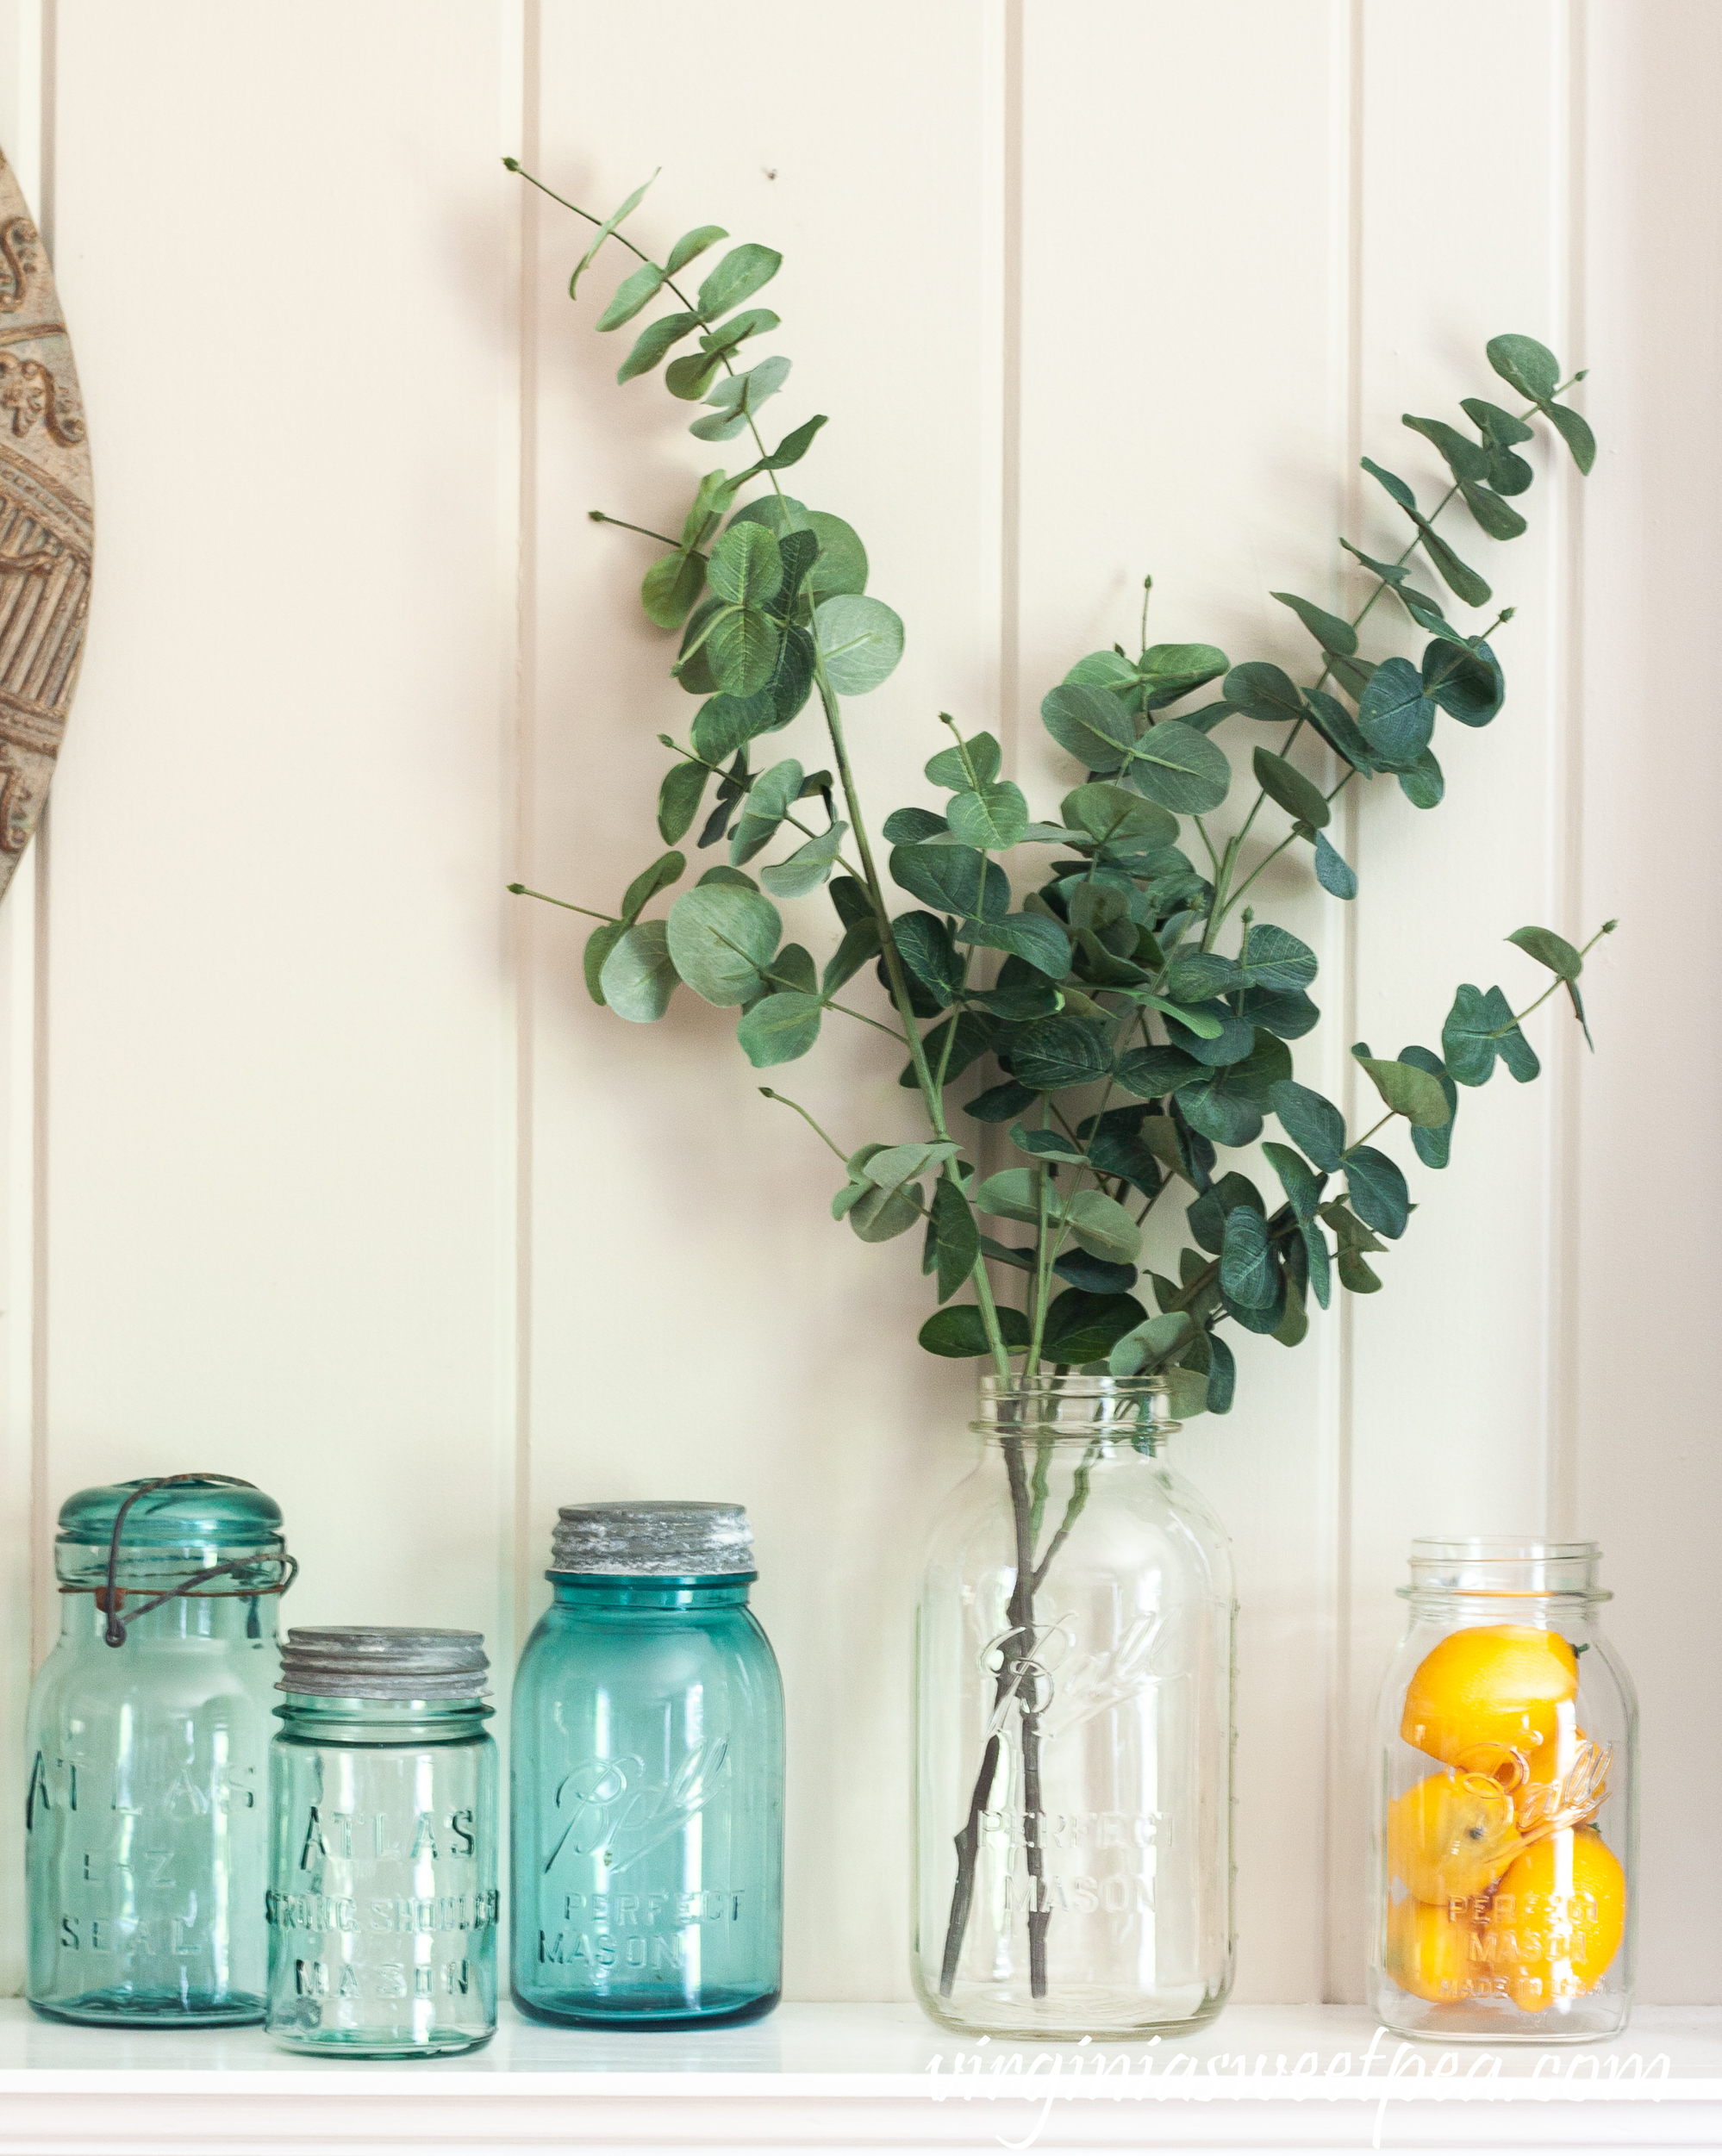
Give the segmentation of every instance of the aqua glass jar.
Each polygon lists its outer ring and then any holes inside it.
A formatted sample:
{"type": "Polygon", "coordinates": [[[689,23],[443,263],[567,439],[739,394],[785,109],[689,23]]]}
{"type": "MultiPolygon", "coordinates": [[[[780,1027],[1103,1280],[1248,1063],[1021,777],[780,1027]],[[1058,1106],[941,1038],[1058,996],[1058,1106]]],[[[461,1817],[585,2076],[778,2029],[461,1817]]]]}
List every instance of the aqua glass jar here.
{"type": "Polygon", "coordinates": [[[936,2022],[965,2034],[1048,2041],[1144,2036],[1189,2030],[1218,2015],[1232,1983],[1232,1778],[1234,1598],[1228,1538],[1205,1500],[1164,1457],[1176,1424],[1159,1380],[1076,1374],[981,1382],[978,1463],[934,1520],[923,1573],[917,1623],[916,1875],[913,1974],[920,2001],[936,2022]]]}
{"type": "Polygon", "coordinates": [[[55,1555],[62,1609],[60,1636],[34,1683],[28,1709],[27,1891],[28,1930],[27,1997],[40,2012],[81,2023],[184,2027],[255,2022],[263,2018],[265,1955],[262,1905],[267,1861],[266,1761],[278,1656],[276,1600],[294,1576],[275,1501],[246,1482],[197,1474],[85,1489],[61,1509],[55,1555]]]}
{"type": "Polygon", "coordinates": [[[773,1649],[747,1605],[753,1569],[752,1530],[740,1506],[691,1503],[629,1503],[563,1508],[553,1538],[551,1605],[527,1642],[516,1678],[512,1730],[512,1971],[515,2001],[528,2015],[553,2022],[648,2028],[750,2021],[774,2007],[781,1990],[783,1729],[782,1687],[773,1649]]]}
{"type": "Polygon", "coordinates": [[[281,1728],[271,1748],[267,2030],[292,2051],[375,2058],[421,2057],[465,2051],[484,2043],[496,2030],[498,1807],[496,1749],[485,1728],[488,1665],[480,1634],[436,1629],[293,1629],[283,1653],[281,1728]]]}
{"type": "Polygon", "coordinates": [[[1632,1680],[1602,1629],[1599,1546],[1524,1537],[1414,1541],[1412,1544],[1407,1634],[1383,1686],[1378,1717],[1369,2003],[1382,2025],[1400,2034],[1446,2042],[1559,2044],[1619,2035],[1631,2010],[1637,1906],[1638,1713],[1632,1680]]]}

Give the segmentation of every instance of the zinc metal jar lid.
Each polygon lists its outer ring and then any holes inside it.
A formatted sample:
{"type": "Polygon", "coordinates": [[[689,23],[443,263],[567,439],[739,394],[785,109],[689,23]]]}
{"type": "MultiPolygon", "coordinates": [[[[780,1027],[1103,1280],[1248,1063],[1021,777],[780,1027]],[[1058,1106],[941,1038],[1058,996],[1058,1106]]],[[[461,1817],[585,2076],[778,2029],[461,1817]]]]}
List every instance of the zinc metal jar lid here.
{"type": "Polygon", "coordinates": [[[290,1629],[282,1649],[282,1676],[276,1689],[303,1696],[394,1701],[479,1698],[486,1693],[489,1665],[480,1633],[434,1628],[344,1627],[290,1629]]]}
{"type": "Polygon", "coordinates": [[[632,1500],[562,1506],[552,1536],[552,1574],[649,1577],[756,1576],[752,1531],[746,1508],[736,1504],[678,1500],[632,1500]]]}

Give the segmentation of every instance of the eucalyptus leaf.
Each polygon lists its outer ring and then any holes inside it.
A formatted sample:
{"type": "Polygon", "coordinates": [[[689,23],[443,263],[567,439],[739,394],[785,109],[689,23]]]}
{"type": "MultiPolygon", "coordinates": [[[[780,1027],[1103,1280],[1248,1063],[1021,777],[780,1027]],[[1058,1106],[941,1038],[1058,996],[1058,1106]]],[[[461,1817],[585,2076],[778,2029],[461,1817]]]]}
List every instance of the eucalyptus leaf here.
{"type": "Polygon", "coordinates": [[[602,987],[602,969],[615,946],[627,932],[624,925],[618,921],[602,925],[589,934],[583,949],[583,963],[585,984],[591,1001],[601,1006],[606,1001],[602,987]]]}
{"type": "Polygon", "coordinates": [[[661,558],[646,570],[641,584],[641,608],[654,626],[670,630],[679,627],[699,599],[705,584],[705,564],[695,554],[679,551],[661,558]]]}
{"type": "Polygon", "coordinates": [[[1408,661],[1395,657],[1380,665],[1360,701],[1357,723],[1380,766],[1401,770],[1412,766],[1429,744],[1436,714],[1436,705],[1424,695],[1421,676],[1408,661]]]}
{"type": "Polygon", "coordinates": [[[1170,719],[1149,727],[1138,744],[1128,769],[1145,794],[1177,814],[1202,814],[1220,806],[1230,788],[1231,770],[1225,754],[1207,737],[1170,719]]]}
{"type": "Polygon", "coordinates": [[[761,608],[777,593],[783,583],[783,562],[777,539],[760,525],[733,523],[715,540],[706,570],[711,589],[719,598],[739,607],[761,608]]]}
{"type": "Polygon", "coordinates": [[[1393,1161],[1373,1147],[1362,1145],[1348,1153],[1344,1162],[1351,1206],[1365,1224],[1394,1239],[1402,1234],[1408,1220],[1409,1200],[1403,1174],[1393,1161]]]}
{"type": "Polygon", "coordinates": [[[728,695],[748,697],[769,683],[778,662],[781,639],[777,626],[764,610],[750,607],[731,607],[721,613],[714,626],[708,645],[712,670],[717,687],[728,695]]]}
{"type": "Polygon", "coordinates": [[[630,926],[617,939],[602,963],[599,978],[603,1000],[621,1019],[638,1023],[651,1023],[664,1015],[677,982],[677,975],[670,956],[665,923],[655,920],[630,926]]]}
{"type": "Polygon", "coordinates": [[[1066,826],[1081,828],[1098,844],[1121,845],[1133,840],[1157,850],[1175,845],[1178,832],[1177,819],[1169,811],[1123,787],[1101,782],[1092,782],[1066,794],[1060,812],[1066,826]]]}
{"type": "Polygon", "coordinates": [[[1141,654],[1139,673],[1145,695],[1145,707],[1151,712],[1173,703],[1198,688],[1226,673],[1229,663],[1224,651],[1205,644],[1170,644],[1151,646],[1141,654]]]}
{"type": "Polygon", "coordinates": [[[1236,709],[1261,722],[1295,724],[1305,715],[1301,693],[1287,674],[1277,665],[1266,662],[1249,662],[1233,668],[1226,676],[1224,689],[1226,701],[1236,709]]]}
{"type": "Polygon", "coordinates": [[[891,923],[892,937],[904,966],[921,984],[940,1008],[948,1006],[963,991],[966,969],[943,920],[930,913],[911,913],[898,917],[891,923]]]}
{"type": "Polygon", "coordinates": [[[1061,1014],[1023,1028],[1013,1040],[1010,1054],[1011,1066],[1017,1081],[1039,1093],[1051,1093],[1097,1081],[1106,1075],[1111,1064],[1110,1044],[1105,1030],[1086,1020],[1061,1014]]]}
{"type": "Polygon", "coordinates": [[[1136,726],[1126,707],[1108,690],[1089,684],[1064,683],[1052,689],[1041,701],[1041,718],[1049,733],[1092,772],[1114,774],[1136,751],[1136,726]]]}
{"type": "MultiPolygon", "coordinates": [[[[990,1353],[990,1345],[981,1313],[974,1305],[964,1304],[939,1310],[924,1323],[918,1337],[920,1345],[929,1353],[952,1358],[975,1357],[990,1353]]],[[[996,1318],[1007,1349],[1020,1349],[1027,1347],[1030,1328],[1021,1312],[1007,1304],[996,1307],[996,1318]]]]}
{"type": "Polygon", "coordinates": [[[1494,371],[1520,393],[1540,404],[1552,396],[1559,383],[1559,365],[1549,349],[1533,338],[1518,334],[1506,334],[1489,340],[1485,353],[1494,371]]]}
{"type": "Polygon", "coordinates": [[[1073,1193],[1063,1212],[1074,1238],[1088,1254],[1112,1263],[1133,1263],[1140,1254],[1141,1231],[1132,1214],[1120,1203],[1096,1189],[1086,1188],[1073,1193]]]}
{"type": "Polygon", "coordinates": [[[679,852],[671,851],[663,855],[630,883],[625,894],[621,911],[623,924],[631,926],[653,895],[679,881],[686,868],[685,857],[679,852]]]}
{"type": "Polygon", "coordinates": [[[1440,1125],[1412,1126],[1413,1145],[1424,1166],[1440,1170],[1449,1164],[1458,1098],[1457,1087],[1439,1057],[1423,1047],[1413,1044],[1402,1050],[1398,1061],[1429,1074],[1438,1084],[1447,1107],[1446,1119],[1440,1125]]]}
{"type": "Polygon", "coordinates": [[[754,1068],[766,1068],[796,1059],[808,1051],[818,1037],[824,1006],[819,995],[797,990],[773,993],[751,1006],[740,1019],[736,1037],[754,1068]]]}
{"type": "Polygon", "coordinates": [[[1253,1310],[1269,1307],[1276,1298],[1276,1275],[1270,1252],[1268,1226],[1261,1214],[1247,1206],[1238,1206],[1226,1214],[1220,1262],[1220,1281],[1230,1301],[1253,1310]]]}
{"type": "Polygon", "coordinates": [[[1193,1322],[1189,1312],[1179,1310],[1145,1318],[1114,1342],[1107,1358],[1111,1374],[1120,1377],[1136,1376],[1145,1371],[1156,1369],[1184,1344],[1192,1331],[1193,1322]]]}
{"type": "Polygon", "coordinates": [[[989,732],[983,732],[935,754],[925,765],[925,775],[930,782],[952,792],[987,788],[996,778],[1001,765],[1001,750],[997,738],[989,732]]]}
{"type": "Polygon", "coordinates": [[[696,715],[692,731],[692,745],[696,755],[708,764],[724,764],[748,741],[777,727],[775,708],[768,690],[762,690],[746,697],[721,694],[708,700],[696,715]]]}
{"type": "Polygon", "coordinates": [[[1314,866],[1318,881],[1326,890],[1343,900],[1355,899],[1358,887],[1356,874],[1329,841],[1324,832],[1317,832],[1313,834],[1314,848],[1314,866]]]}
{"type": "Polygon", "coordinates": [[[595,237],[571,273],[568,290],[571,300],[576,296],[578,281],[607,240],[639,204],[658,175],[655,171],[651,178],[630,193],[618,209],[602,223],[595,237]]]}
{"type": "Polygon", "coordinates": [[[1277,1082],[1270,1091],[1270,1105],[1278,1120],[1294,1142],[1317,1168],[1330,1173],[1338,1170],[1345,1150],[1345,1121],[1340,1111],[1318,1093],[1290,1080],[1277,1082]]]}
{"type": "Polygon", "coordinates": [[[747,243],[728,251],[701,284],[696,301],[701,317],[708,322],[714,321],[772,279],[781,266],[782,255],[758,244],[747,243]]]}
{"type": "Polygon", "coordinates": [[[1305,706],[1313,724],[1336,752],[1355,770],[1370,775],[1378,768],[1375,755],[1351,714],[1338,701],[1325,692],[1313,689],[1304,691],[1305,706]]]}
{"type": "Polygon", "coordinates": [[[1147,1316],[1141,1303],[1127,1293],[1099,1294],[1072,1287],[1055,1298],[1047,1309],[1041,1352],[1045,1362],[1076,1366],[1103,1361],[1119,1340],[1142,1324],[1147,1316]]]}
{"type": "Polygon", "coordinates": [[[1331,809],[1319,786],[1289,762],[1259,745],[1253,750],[1253,770],[1258,784],[1268,795],[1295,819],[1318,829],[1330,821],[1331,809]]]}
{"type": "Polygon", "coordinates": [[[1414,1125],[1437,1129],[1451,1121],[1451,1110],[1439,1078],[1424,1069],[1399,1061],[1375,1058],[1353,1050],[1354,1056],[1369,1075],[1387,1107],[1414,1125]]]}
{"type": "Polygon", "coordinates": [[[1499,712],[1506,698],[1502,670],[1487,643],[1469,646],[1439,639],[1426,647],[1422,664],[1424,693],[1459,722],[1476,728],[1488,725],[1499,712]]]}
{"type": "Polygon", "coordinates": [[[1583,969],[1583,956],[1572,944],[1552,931],[1539,926],[1527,926],[1513,932],[1507,939],[1565,981],[1577,979],[1583,969]]]}
{"type": "Polygon", "coordinates": [[[1323,650],[1351,657],[1357,651],[1357,635],[1355,626],[1310,601],[1285,592],[1271,592],[1271,596],[1296,613],[1323,650]]]}
{"type": "Polygon", "coordinates": [[[802,844],[783,863],[766,866],[760,870],[760,881],[764,888],[777,898],[792,898],[804,895],[826,881],[849,826],[840,820],[802,844]]]}
{"type": "Polygon", "coordinates": [[[619,384],[653,371],[673,346],[698,327],[700,319],[696,311],[677,311],[658,319],[642,332],[616,373],[619,384]]]}
{"type": "Polygon", "coordinates": [[[894,811],[885,818],[881,833],[893,846],[914,844],[949,832],[949,823],[944,816],[917,807],[908,807],[894,811]]]}
{"type": "Polygon", "coordinates": [[[730,864],[740,867],[768,844],[799,798],[804,778],[802,768],[795,759],[784,759],[754,779],[730,842],[730,864]]]}
{"type": "Polygon", "coordinates": [[[672,277],[688,264],[718,241],[729,236],[725,229],[714,225],[707,225],[691,229],[677,240],[666,259],[665,268],[668,274],[672,277]]]}
{"type": "Polygon", "coordinates": [[[1498,1054],[1507,1063],[1511,1074],[1523,1083],[1538,1075],[1538,1062],[1515,1021],[1510,1005],[1498,985],[1483,993],[1469,982],[1460,987],[1442,1033],[1442,1054],[1448,1073],[1459,1084],[1477,1087],[1488,1081],[1498,1054]]]}
{"type": "Polygon", "coordinates": [[[1410,767],[1396,773],[1396,781],[1402,793],[1413,807],[1426,811],[1438,806],[1444,795],[1444,776],[1440,765],[1432,751],[1426,749],[1410,767]]]}
{"type": "Polygon", "coordinates": [[[958,940],[974,945],[1006,950],[1053,980],[1062,980],[1070,970],[1071,957],[1070,940],[1063,927],[1055,920],[1026,911],[994,922],[966,920],[958,932],[958,940]]]}
{"type": "Polygon", "coordinates": [[[723,1007],[750,1000],[762,986],[761,975],[777,952],[782,932],[781,917],[771,901],[755,891],[728,883],[702,883],[677,899],[668,919],[668,948],[678,975],[706,1001],[723,1007]]]}
{"type": "Polygon", "coordinates": [[[652,263],[646,263],[626,277],[618,287],[609,305],[606,308],[595,326],[599,332],[607,332],[620,327],[634,317],[654,298],[664,283],[665,272],[652,263]]]}
{"type": "Polygon", "coordinates": [[[1001,917],[1009,903],[1009,884],[1003,870],[980,853],[964,845],[920,844],[895,846],[890,857],[890,875],[899,886],[940,913],[984,919],[1001,917]]]}
{"type": "Polygon", "coordinates": [[[947,807],[951,831],[964,844],[983,851],[1004,851],[1021,842],[1028,825],[1027,805],[1020,788],[1009,781],[988,784],[979,791],[967,790],[955,794],[947,807]]]}
{"type": "Polygon", "coordinates": [[[660,785],[658,810],[658,825],[661,838],[672,845],[686,833],[697,813],[709,774],[704,763],[683,760],[667,771],[660,785]]]}
{"type": "Polygon", "coordinates": [[[877,920],[869,913],[847,925],[836,951],[827,963],[820,977],[820,992],[827,998],[836,994],[864,965],[879,956],[881,946],[877,920]]]}
{"type": "Polygon", "coordinates": [[[840,594],[820,602],[814,615],[815,641],[830,684],[839,695],[862,695],[880,687],[900,661],[903,645],[903,629],[899,616],[877,599],[859,595],[840,594]]]}
{"type": "Polygon", "coordinates": [[[964,1193],[949,1179],[941,1179],[934,1187],[930,1225],[939,1302],[946,1301],[971,1274],[979,1256],[980,1237],[973,1213],[964,1193]]]}

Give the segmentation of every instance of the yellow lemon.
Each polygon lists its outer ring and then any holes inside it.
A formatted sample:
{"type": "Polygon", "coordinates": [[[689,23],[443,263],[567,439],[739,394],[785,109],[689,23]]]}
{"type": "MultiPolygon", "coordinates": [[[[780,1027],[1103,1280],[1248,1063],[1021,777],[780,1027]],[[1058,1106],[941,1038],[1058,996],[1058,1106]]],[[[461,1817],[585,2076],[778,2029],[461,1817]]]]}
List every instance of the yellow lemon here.
{"type": "Polygon", "coordinates": [[[1625,1882],[1621,1865],[1594,1827],[1559,1833],[1532,1845],[1502,1874],[1491,1900],[1488,1919],[1489,1960],[1508,1980],[1509,1992],[1520,2010],[1535,2014],[1560,2000],[1577,1997],[1594,1987],[1615,1956],[1623,1938],[1626,1910],[1625,1882]]]}
{"type": "Polygon", "coordinates": [[[1466,1921],[1452,1919],[1446,1908],[1408,1897],[1388,1911],[1387,1972],[1402,1990],[1435,2003],[1464,1997],[1471,1969],[1473,1929],[1466,1921]]]}
{"type": "Polygon", "coordinates": [[[1493,1773],[1509,1753],[1522,1757],[1534,1779],[1538,1759],[1554,1756],[1562,1707],[1575,1699],[1577,1689],[1576,1661],[1572,1648],[1560,1635],[1536,1628],[1505,1625],[1468,1628],[1449,1635],[1422,1661],[1408,1687],[1401,1732],[1405,1741],[1448,1765],[1493,1773]]]}
{"type": "Polygon", "coordinates": [[[1430,1775],[1399,1798],[1388,1809],[1387,1842],[1390,1877],[1406,1885],[1417,1900],[1429,1904],[1480,1897],[1521,1852],[1522,1843],[1515,1826],[1513,1799],[1499,1784],[1483,1774],[1446,1773],[1430,1775]]]}

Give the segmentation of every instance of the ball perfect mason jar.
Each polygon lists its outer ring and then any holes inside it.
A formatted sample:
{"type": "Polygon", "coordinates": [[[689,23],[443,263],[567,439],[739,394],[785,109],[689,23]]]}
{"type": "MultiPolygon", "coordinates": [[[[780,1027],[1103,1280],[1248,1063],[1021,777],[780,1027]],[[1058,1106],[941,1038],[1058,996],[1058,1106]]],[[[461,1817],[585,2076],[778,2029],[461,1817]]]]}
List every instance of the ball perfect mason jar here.
{"type": "Polygon", "coordinates": [[[731,1505],[636,1502],[564,1507],[552,1541],[552,1601],[527,1643],[515,1682],[512,1729],[513,1991],[518,2006],[548,2022],[646,2028],[751,2021],[775,2006],[781,1989],[783,1721],[781,1680],[771,1644],[746,1605],[754,1571],[752,1530],[743,1508],[731,1505]]]}
{"type": "Polygon", "coordinates": [[[283,1653],[281,1727],[271,1748],[267,2030],[288,2050],[366,2058],[413,2058],[467,2051],[488,2041],[496,2026],[498,1782],[496,1746],[485,1729],[488,1663],[480,1634],[434,1629],[293,1629],[283,1653]]]}
{"type": "Polygon", "coordinates": [[[1403,2035],[1450,2041],[1557,2043],[1614,2035],[1625,2027],[1631,2005],[1636,1908],[1637,1708],[1631,1680],[1600,1630],[1597,1544],[1489,1538],[1413,1543],[1407,1632],[1382,1692],[1371,1895],[1375,1926],[1369,2000],[1382,2025],[1403,2035]]]}
{"type": "Polygon", "coordinates": [[[36,1678],[28,1706],[27,1881],[28,1935],[27,1998],[41,2012],[77,2022],[183,2027],[260,2021],[264,2010],[265,1947],[262,1911],[267,1856],[266,1762],[278,1657],[276,1608],[296,1567],[284,1548],[279,1507],[250,1484],[216,1475],[190,1474],[84,1489],[61,1509],[55,1555],[62,1609],[61,1636],[36,1678]]]}
{"type": "Polygon", "coordinates": [[[914,1984],[933,2019],[960,2032],[1039,2040],[1132,2036],[1194,2028],[1219,2012],[1232,1981],[1231,1722],[1235,1606],[1227,1538],[1204,1500],[1166,1464],[1164,1444],[1177,1429],[1153,1380],[1076,1374],[981,1382],[981,1461],[937,1517],[923,1575],[917,1626],[914,1984]]]}

